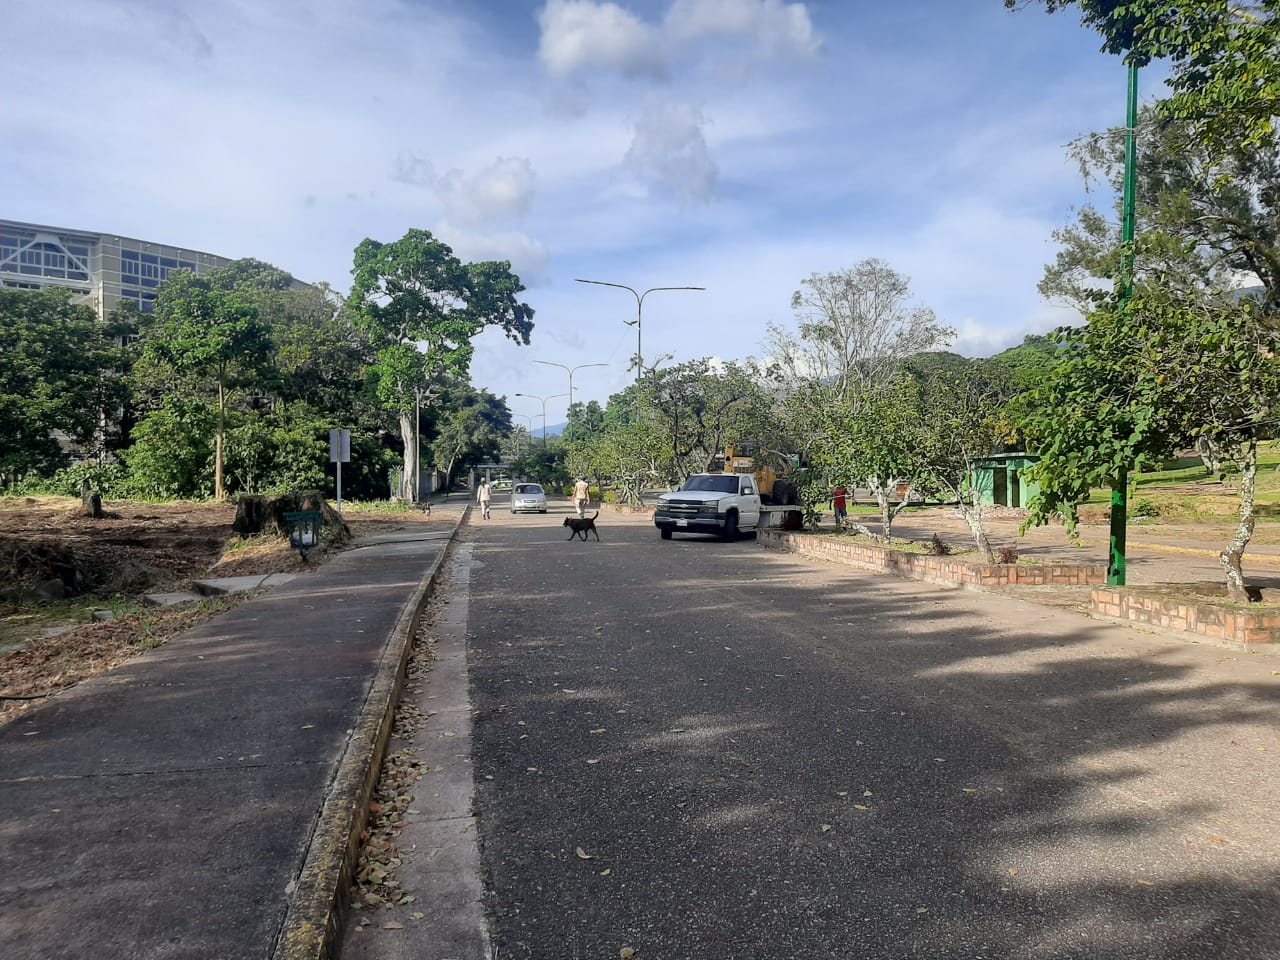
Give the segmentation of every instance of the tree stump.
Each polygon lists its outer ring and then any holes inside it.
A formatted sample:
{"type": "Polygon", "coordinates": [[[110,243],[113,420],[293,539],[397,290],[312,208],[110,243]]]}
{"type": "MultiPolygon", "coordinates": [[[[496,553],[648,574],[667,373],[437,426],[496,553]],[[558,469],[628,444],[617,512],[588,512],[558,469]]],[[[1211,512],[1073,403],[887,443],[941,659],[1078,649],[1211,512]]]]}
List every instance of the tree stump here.
{"type": "Polygon", "coordinates": [[[87,478],[82,481],[82,491],[81,498],[84,515],[96,519],[101,519],[105,516],[102,507],[102,499],[100,494],[92,490],[90,482],[87,478]]]}
{"type": "Polygon", "coordinates": [[[323,530],[325,538],[340,542],[350,538],[351,533],[341,516],[328,503],[323,493],[319,491],[301,491],[268,497],[253,495],[243,495],[238,499],[235,519],[232,526],[233,531],[242,536],[268,532],[281,536],[288,536],[283,515],[287,512],[315,511],[322,515],[323,530]]]}

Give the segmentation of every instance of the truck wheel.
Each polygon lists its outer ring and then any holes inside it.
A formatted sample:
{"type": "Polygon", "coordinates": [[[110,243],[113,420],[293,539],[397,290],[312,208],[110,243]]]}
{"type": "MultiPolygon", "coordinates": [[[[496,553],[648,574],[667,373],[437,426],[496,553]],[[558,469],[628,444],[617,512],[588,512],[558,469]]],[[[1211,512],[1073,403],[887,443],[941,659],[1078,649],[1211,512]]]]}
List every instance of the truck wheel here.
{"type": "Polygon", "coordinates": [[[672,530],[668,529],[660,529],[660,535],[663,540],[668,540],[672,539],[672,530]]]}
{"type": "Polygon", "coordinates": [[[737,512],[731,512],[726,518],[723,535],[724,540],[734,540],[738,539],[739,533],[738,524],[739,520],[737,512]]]}

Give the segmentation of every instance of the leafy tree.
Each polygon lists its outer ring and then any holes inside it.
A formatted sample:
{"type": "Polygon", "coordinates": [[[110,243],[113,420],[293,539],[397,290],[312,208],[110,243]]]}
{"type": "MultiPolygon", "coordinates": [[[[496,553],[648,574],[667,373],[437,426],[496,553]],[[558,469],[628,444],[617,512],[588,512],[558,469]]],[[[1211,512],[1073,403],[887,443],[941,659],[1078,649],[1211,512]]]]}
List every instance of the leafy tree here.
{"type": "Polygon", "coordinates": [[[1141,368],[1140,390],[1154,394],[1167,415],[1171,432],[1180,445],[1200,439],[1208,440],[1222,458],[1240,468],[1239,524],[1233,538],[1221,555],[1229,594],[1241,602],[1247,598],[1242,571],[1243,555],[1253,535],[1258,441],[1275,436],[1280,416],[1280,322],[1264,311],[1257,300],[1184,289],[1170,283],[1153,283],[1134,296],[1131,321],[1149,339],[1141,368]]]}
{"type": "MultiPolygon", "coordinates": [[[[1143,255],[1136,260],[1137,274],[1158,273],[1168,281],[1224,290],[1237,284],[1241,275],[1253,276],[1262,287],[1264,304],[1271,311],[1280,310],[1280,146],[1275,138],[1257,145],[1240,145],[1213,155],[1185,124],[1162,122],[1148,109],[1140,114],[1137,177],[1137,218],[1142,227],[1143,255]]],[[[1118,205],[1113,220],[1091,206],[1082,209],[1078,222],[1054,233],[1062,248],[1039,288],[1045,296],[1072,304],[1085,312],[1105,297],[1109,279],[1120,274],[1121,249],[1118,205]]],[[[1116,199],[1121,196],[1124,165],[1123,130],[1112,130],[1079,139],[1071,148],[1087,179],[1099,178],[1112,186],[1116,199]]]]}
{"type": "Polygon", "coordinates": [[[1004,381],[998,376],[984,376],[984,371],[1000,370],[978,361],[966,374],[936,375],[922,382],[916,431],[921,447],[912,487],[925,495],[954,500],[966,522],[976,545],[989,562],[994,560],[994,554],[983,524],[984,507],[980,490],[974,482],[976,460],[991,453],[998,447],[1004,433],[1004,381]]]}
{"type": "Polygon", "coordinates": [[[78,444],[92,444],[99,437],[104,411],[114,410],[123,399],[123,384],[117,375],[123,358],[90,308],[72,303],[70,292],[53,289],[29,291],[0,289],[0,475],[11,481],[30,471],[51,471],[68,460],[55,434],[62,434],[78,444]]]}
{"type": "MultiPolygon", "coordinates": [[[[1280,5],[1274,0],[1199,0],[1193,4],[1181,0],[1041,0],[1050,12],[1076,5],[1086,25],[1098,31],[1104,39],[1103,49],[1141,67],[1154,59],[1168,59],[1172,69],[1168,82],[1172,95],[1160,105],[1161,117],[1186,123],[1192,136],[1215,154],[1233,149],[1237,144],[1259,145],[1273,138],[1280,103],[1280,5]]],[[[1003,0],[1009,9],[1025,6],[1029,0],[1003,0]]]]}
{"type": "Polygon", "coordinates": [[[567,421],[563,436],[566,442],[571,443],[587,439],[601,430],[604,425],[604,410],[597,401],[592,400],[584,404],[580,400],[569,407],[567,413],[567,421]]]}
{"type": "Polygon", "coordinates": [[[200,276],[182,270],[172,275],[158,291],[154,322],[146,334],[144,352],[151,365],[166,368],[187,396],[211,400],[215,415],[214,458],[214,498],[225,499],[224,450],[227,416],[233,391],[258,384],[271,359],[270,329],[260,320],[258,308],[249,292],[235,284],[260,275],[254,266],[234,265],[200,276]]]}
{"type": "Polygon", "coordinates": [[[910,356],[946,345],[954,336],[954,329],[939,323],[932,309],[911,303],[910,281],[883,261],[872,257],[844,271],[810,275],[793,295],[791,306],[797,317],[797,334],[776,324],[768,327],[769,350],[789,383],[815,381],[825,386],[836,399],[846,400],[868,396],[881,387],[892,385],[903,362],[910,356]]]}
{"type": "Polygon", "coordinates": [[[208,497],[212,491],[210,476],[215,450],[216,414],[202,399],[173,396],[144,417],[132,431],[132,445],[120,453],[129,470],[131,490],[141,498],[158,500],[208,497]]]}
{"type": "MultiPolygon", "coordinates": [[[[1240,558],[1252,532],[1252,468],[1258,439],[1275,426],[1275,314],[1280,307],[1280,163],[1275,141],[1210,153],[1183,125],[1160,122],[1148,113],[1142,118],[1138,186],[1139,222],[1144,226],[1134,246],[1135,295],[1129,308],[1106,290],[1106,281],[1119,270],[1121,251],[1117,225],[1090,207],[1082,212],[1079,222],[1057,234],[1063,247],[1040,289],[1090,312],[1088,328],[1060,333],[1058,349],[1064,364],[1049,377],[1020,417],[1046,457],[1032,475],[1042,477],[1042,497],[1032,505],[1037,522],[1060,510],[1074,523],[1074,504],[1086,499],[1089,486],[1124,483],[1129,467],[1160,461],[1176,447],[1196,445],[1242,465],[1241,526],[1223,561],[1232,591],[1243,591],[1240,558]],[[1257,297],[1219,292],[1238,285],[1240,276],[1254,277],[1261,283],[1257,297]]],[[[1114,132],[1082,140],[1075,148],[1083,167],[1118,184],[1122,166],[1114,132]]]]}
{"type": "Polygon", "coordinates": [[[932,309],[912,303],[909,280],[881,260],[872,258],[844,271],[811,275],[791,298],[798,322],[796,331],[772,323],[767,330],[767,348],[780,376],[784,395],[780,413],[797,453],[804,454],[822,437],[822,431],[831,424],[832,412],[849,413],[885,390],[896,389],[899,373],[908,358],[946,346],[954,336],[954,329],[939,323],[932,309]]]}
{"type": "Polygon", "coordinates": [[[921,389],[917,381],[900,375],[894,382],[855,403],[851,400],[837,401],[823,411],[823,431],[813,449],[812,463],[826,478],[828,484],[853,488],[863,481],[869,486],[880,507],[883,539],[890,542],[893,520],[909,503],[906,495],[893,500],[897,485],[926,473],[927,448],[921,422],[921,389]]]}
{"type": "Polygon", "coordinates": [[[677,479],[710,469],[713,461],[724,452],[727,442],[772,440],[771,400],[762,388],[763,371],[754,363],[719,362],[702,359],[659,370],[643,384],[646,414],[653,419],[653,426],[669,437],[670,457],[677,479]]]}
{"type": "MultiPolygon", "coordinates": [[[[301,490],[323,489],[327,486],[329,469],[327,441],[328,419],[303,403],[289,405],[282,404],[266,412],[240,412],[232,418],[232,425],[228,431],[226,451],[228,486],[250,494],[279,493],[301,490]]],[[[350,497],[353,485],[344,473],[344,489],[350,497]]]]}
{"type": "Polygon", "coordinates": [[[446,489],[451,479],[456,465],[461,462],[491,461],[500,456],[503,437],[511,430],[510,413],[502,400],[485,390],[476,390],[465,384],[459,384],[451,391],[436,427],[436,432],[431,444],[436,468],[444,472],[446,489]]]}
{"type": "MultiPolygon", "coordinates": [[[[369,336],[375,357],[373,369],[378,401],[397,416],[404,452],[404,478],[416,476],[417,456],[413,417],[417,403],[433,403],[448,377],[466,378],[474,347],[472,341],[486,326],[498,326],[512,341],[528,345],[534,310],[516,298],[525,289],[507,262],[461,263],[449,248],[426,231],[414,229],[398,241],[385,244],[367,238],[355,249],[352,291],[348,301],[362,330],[369,336]]],[[[402,488],[401,497],[411,493],[402,488]]]]}
{"type": "MultiPolygon", "coordinates": [[[[631,415],[609,419],[603,432],[587,441],[579,441],[569,446],[565,463],[570,473],[593,478],[596,485],[612,484],[620,491],[625,502],[639,505],[643,489],[669,480],[675,470],[669,438],[654,416],[631,415]]],[[[615,405],[612,399],[608,408],[612,410],[615,405]]]]}

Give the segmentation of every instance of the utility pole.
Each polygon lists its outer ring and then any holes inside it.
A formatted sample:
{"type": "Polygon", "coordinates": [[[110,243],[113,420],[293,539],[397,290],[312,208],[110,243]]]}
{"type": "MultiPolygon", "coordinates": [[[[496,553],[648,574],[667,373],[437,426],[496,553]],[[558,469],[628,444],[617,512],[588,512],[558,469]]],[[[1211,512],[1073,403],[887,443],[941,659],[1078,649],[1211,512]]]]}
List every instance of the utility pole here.
{"type": "MultiPolygon", "coordinates": [[[[1125,149],[1125,165],[1122,203],[1123,211],[1122,233],[1121,298],[1122,309],[1128,310],[1133,293],[1134,275],[1134,245],[1136,229],[1136,169],[1137,155],[1136,136],[1138,97],[1138,65],[1131,61],[1128,67],[1127,107],[1125,149]]],[[[1112,482],[1110,521],[1110,536],[1107,584],[1124,586],[1126,582],[1126,553],[1128,470],[1123,468],[1112,482]]]]}

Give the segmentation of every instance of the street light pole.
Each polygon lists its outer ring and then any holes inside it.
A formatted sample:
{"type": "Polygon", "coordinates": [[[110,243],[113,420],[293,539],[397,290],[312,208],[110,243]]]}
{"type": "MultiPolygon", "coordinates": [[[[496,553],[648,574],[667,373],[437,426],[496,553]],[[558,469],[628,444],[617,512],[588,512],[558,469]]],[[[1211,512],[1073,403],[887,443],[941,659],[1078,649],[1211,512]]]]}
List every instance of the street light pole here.
{"type": "MultiPolygon", "coordinates": [[[[531,441],[532,437],[532,421],[535,415],[523,414],[512,412],[512,417],[518,417],[526,421],[526,429],[531,441]]],[[[521,452],[521,456],[525,455],[521,452]]]]}
{"type": "Polygon", "coordinates": [[[636,356],[637,372],[637,384],[640,380],[643,372],[642,335],[642,309],[644,299],[649,293],[666,290],[703,291],[707,288],[694,286],[661,287],[649,288],[640,293],[630,286],[614,283],[594,280],[575,278],[577,282],[614,287],[630,291],[637,300],[637,321],[624,321],[628,325],[635,326],[637,330],[637,352],[636,356]]]}
{"type": "Polygon", "coordinates": [[[582,364],[571,367],[566,365],[554,362],[538,360],[534,360],[533,362],[545,365],[552,365],[565,369],[568,373],[568,379],[569,391],[568,396],[570,408],[573,404],[573,374],[576,370],[589,367],[600,367],[607,366],[607,363],[596,363],[582,364]]]}
{"type": "MultiPolygon", "coordinates": [[[[1122,208],[1123,212],[1122,234],[1121,297],[1126,311],[1132,298],[1134,277],[1133,245],[1135,238],[1136,210],[1136,174],[1137,152],[1136,134],[1138,101],[1138,65],[1131,62],[1128,69],[1125,158],[1122,208]]],[[[1113,482],[1109,526],[1110,528],[1107,585],[1125,585],[1127,576],[1126,563],[1128,468],[1119,471],[1113,482]]]]}
{"type": "Polygon", "coordinates": [[[541,400],[542,406],[542,419],[543,423],[542,444],[545,450],[546,444],[546,404],[547,400],[565,396],[566,394],[551,395],[543,397],[543,396],[520,393],[516,393],[517,396],[541,400]]]}

